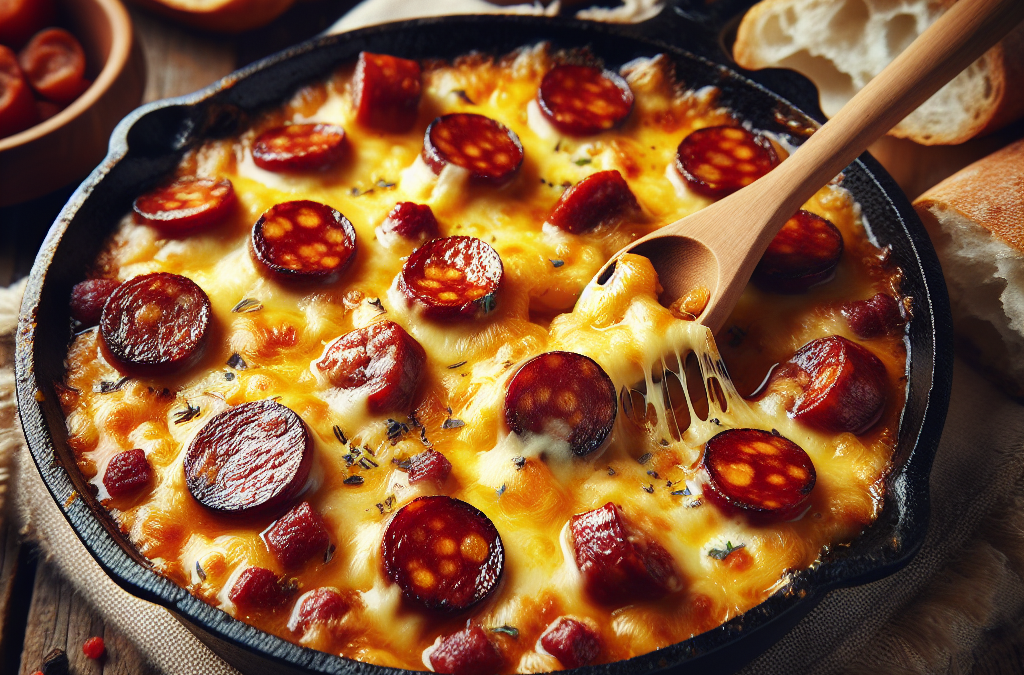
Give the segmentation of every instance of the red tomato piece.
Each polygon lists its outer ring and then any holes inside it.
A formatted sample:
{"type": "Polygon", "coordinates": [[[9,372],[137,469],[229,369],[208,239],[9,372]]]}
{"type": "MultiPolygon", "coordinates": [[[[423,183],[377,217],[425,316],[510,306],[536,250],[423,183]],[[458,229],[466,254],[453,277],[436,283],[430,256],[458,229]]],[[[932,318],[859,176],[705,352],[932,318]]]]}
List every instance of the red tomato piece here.
{"type": "Polygon", "coordinates": [[[724,197],[750,184],[770,171],[779,161],[774,149],[764,136],[754,134],[740,127],[718,126],[696,130],[683,139],[677,150],[676,168],[692,190],[702,195],[714,198],[724,197]]]}
{"type": "Polygon", "coordinates": [[[645,599],[658,599],[681,588],[682,584],[671,556],[661,545],[641,532],[634,532],[627,524],[620,509],[610,501],[602,507],[572,517],[570,523],[575,561],[583,577],[585,590],[597,602],[608,605],[618,605],[645,599]]]}
{"type": "Polygon", "coordinates": [[[338,162],[345,153],[345,129],[335,125],[318,123],[316,124],[293,124],[272,128],[260,134],[253,144],[252,153],[254,164],[266,170],[276,172],[305,171],[326,168],[338,162]]]}
{"type": "Polygon", "coordinates": [[[446,496],[429,496],[416,499],[398,511],[388,526],[382,542],[381,551],[386,576],[400,587],[405,598],[415,604],[428,609],[449,613],[461,612],[479,603],[492,594],[500,581],[504,566],[504,551],[501,538],[490,519],[476,508],[462,501],[446,496]]]}
{"type": "Polygon", "coordinates": [[[477,625],[472,625],[456,633],[444,637],[429,655],[430,663],[435,673],[451,675],[493,675],[501,669],[504,659],[497,647],[491,643],[483,629],[477,625]]]}
{"type": "Polygon", "coordinates": [[[392,210],[377,230],[378,240],[385,244],[388,238],[396,236],[412,242],[420,243],[436,238],[439,233],[438,223],[430,207],[427,205],[410,202],[399,202],[392,210]]]}
{"type": "Polygon", "coordinates": [[[366,397],[370,411],[376,413],[409,409],[423,375],[427,355],[422,346],[399,325],[390,321],[381,321],[351,332],[328,344],[322,357],[313,366],[324,374],[334,387],[355,391],[366,397]]]}
{"type": "Polygon", "coordinates": [[[601,366],[587,356],[570,352],[556,351],[542,354],[531,359],[519,369],[509,382],[505,399],[505,418],[510,430],[519,435],[544,434],[567,443],[574,456],[585,456],[601,448],[611,431],[616,417],[618,405],[614,384],[601,366]]]}
{"type": "Polygon", "coordinates": [[[787,520],[800,515],[805,509],[816,480],[816,474],[812,461],[803,449],[788,439],[765,431],[753,429],[731,429],[719,433],[706,443],[703,462],[710,479],[704,494],[713,502],[730,510],[742,512],[758,520],[767,522],[787,520]]]}
{"type": "Polygon", "coordinates": [[[207,294],[188,277],[164,272],[135,277],[121,284],[106,300],[99,324],[102,342],[111,363],[120,370],[145,375],[155,375],[184,370],[194,364],[202,355],[212,319],[211,305],[207,294]]]}
{"type": "Polygon", "coordinates": [[[312,436],[302,419],[290,409],[271,400],[261,400],[232,407],[211,418],[193,439],[186,452],[184,463],[186,484],[193,497],[204,506],[218,512],[232,514],[261,514],[278,511],[300,492],[306,483],[312,463],[313,449],[312,436]]]}
{"type": "Polygon", "coordinates": [[[240,608],[247,610],[266,610],[278,607],[286,602],[294,589],[285,586],[273,571],[260,567],[252,566],[243,570],[229,592],[229,599],[240,608]]]}
{"type": "Polygon", "coordinates": [[[439,485],[443,483],[451,472],[452,466],[449,460],[440,452],[433,450],[427,450],[412,457],[410,461],[409,476],[409,483],[413,484],[424,481],[432,481],[439,485]]]}
{"type": "Polygon", "coordinates": [[[8,48],[0,44],[0,138],[18,133],[36,124],[39,118],[35,101],[30,87],[20,68],[14,53],[8,48]]]}
{"type": "Polygon", "coordinates": [[[850,302],[843,304],[840,311],[855,334],[862,339],[870,339],[896,332],[906,323],[898,301],[892,296],[881,292],[869,299],[850,302]]]}
{"type": "Polygon", "coordinates": [[[562,666],[568,669],[581,667],[592,663],[600,656],[601,646],[600,636],[588,625],[574,618],[563,616],[557,619],[545,630],[540,639],[540,644],[544,650],[559,660],[562,666]]]}
{"type": "Polygon", "coordinates": [[[464,236],[455,236],[431,241],[414,251],[403,266],[398,287],[405,296],[419,306],[424,316],[435,319],[473,319],[482,317],[495,309],[497,293],[504,274],[501,258],[495,250],[480,239],[464,236]]]}
{"type": "Polygon", "coordinates": [[[826,219],[801,209],[787,221],[769,245],[753,273],[752,280],[760,287],[766,290],[783,293],[798,293],[831,280],[834,276],[844,249],[843,237],[835,225],[826,219]]]}
{"type": "Polygon", "coordinates": [[[601,225],[639,214],[640,206],[625,180],[616,169],[592,174],[566,190],[561,196],[547,221],[564,231],[579,234],[596,228],[601,225]]]}
{"type": "Polygon", "coordinates": [[[278,204],[267,210],[254,225],[251,236],[250,251],[255,262],[280,280],[325,283],[332,283],[354,262],[356,251],[356,232],[351,222],[337,210],[317,202],[302,200],[278,204]]]}
{"type": "Polygon", "coordinates": [[[560,65],[549,71],[543,78],[537,93],[537,100],[540,108],[551,124],[564,133],[574,135],[589,135],[608,130],[622,123],[632,110],[634,99],[633,94],[625,80],[614,72],[595,67],[571,65],[560,65]]]}
{"type": "Polygon", "coordinates": [[[103,638],[98,636],[91,637],[84,642],[82,648],[83,653],[88,659],[97,660],[103,657],[105,653],[105,644],[103,638]]]}
{"type": "Polygon", "coordinates": [[[421,92],[421,69],[417,62],[388,55],[360,52],[353,80],[354,103],[356,110],[356,121],[364,126],[387,132],[398,133],[410,130],[415,123],[421,92]]]}
{"type": "Polygon", "coordinates": [[[302,502],[294,507],[265,532],[264,539],[268,548],[282,563],[285,567],[296,568],[311,558],[318,556],[322,558],[330,542],[329,534],[322,517],[311,506],[308,502],[302,502]]]}
{"type": "Polygon", "coordinates": [[[32,87],[40,96],[59,104],[69,104],[88,88],[92,82],[84,78],[86,65],[85,54],[78,40],[68,31],[58,28],[49,28],[36,34],[18,54],[18,61],[32,87]]]}
{"type": "Polygon", "coordinates": [[[425,134],[422,155],[424,162],[439,175],[446,165],[452,164],[467,170],[473,178],[500,186],[512,179],[524,159],[523,147],[515,132],[498,122],[482,115],[470,113],[455,113],[436,118],[428,127],[425,134]]]}
{"type": "Polygon", "coordinates": [[[0,43],[14,48],[18,48],[28,41],[30,37],[47,26],[52,25],[56,19],[56,7],[53,0],[0,0],[0,43]]]}
{"type": "Polygon", "coordinates": [[[119,497],[133,493],[148,485],[152,479],[152,470],[143,450],[138,448],[118,453],[109,460],[102,481],[104,486],[111,497],[119,497]]]}
{"type": "Polygon", "coordinates": [[[170,184],[145,193],[134,201],[133,208],[137,218],[143,222],[160,230],[162,234],[174,236],[189,234],[222,223],[234,207],[236,200],[232,182],[227,179],[216,179],[187,177],[178,179],[170,184]]]}
{"type": "Polygon", "coordinates": [[[289,624],[289,629],[294,632],[304,633],[315,625],[328,625],[336,623],[345,617],[352,607],[353,603],[351,599],[345,597],[334,588],[322,587],[306,593],[298,600],[296,610],[289,624]]]}
{"type": "Polygon", "coordinates": [[[90,279],[77,283],[72,289],[70,301],[70,310],[72,318],[84,326],[90,326],[97,325],[100,321],[104,305],[111,294],[120,286],[120,282],[115,279],[90,279]]]}

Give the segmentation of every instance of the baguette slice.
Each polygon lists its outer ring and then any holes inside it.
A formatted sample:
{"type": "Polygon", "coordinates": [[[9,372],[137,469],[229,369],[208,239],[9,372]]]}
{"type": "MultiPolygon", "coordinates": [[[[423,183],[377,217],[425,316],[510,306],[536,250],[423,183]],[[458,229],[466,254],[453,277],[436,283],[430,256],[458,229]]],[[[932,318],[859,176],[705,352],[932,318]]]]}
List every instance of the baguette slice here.
{"type": "Polygon", "coordinates": [[[929,190],[914,201],[914,206],[929,232],[940,258],[950,296],[955,331],[964,355],[990,373],[1012,395],[1024,398],[1024,140],[1020,140],[962,170],[929,190]]]}
{"type": "Polygon", "coordinates": [[[239,33],[265,25],[280,15],[293,4],[296,0],[133,0],[136,4],[190,26],[211,31],[227,33],[239,33]]]}
{"type": "MultiPolygon", "coordinates": [[[[806,76],[818,87],[822,112],[831,117],[949,7],[954,0],[763,0],[748,11],[739,26],[733,58],[747,69],[778,67],[794,69],[806,76]]],[[[994,131],[1024,114],[1024,23],[888,132],[892,135],[927,145],[957,144],[981,134],[994,131]]]]}

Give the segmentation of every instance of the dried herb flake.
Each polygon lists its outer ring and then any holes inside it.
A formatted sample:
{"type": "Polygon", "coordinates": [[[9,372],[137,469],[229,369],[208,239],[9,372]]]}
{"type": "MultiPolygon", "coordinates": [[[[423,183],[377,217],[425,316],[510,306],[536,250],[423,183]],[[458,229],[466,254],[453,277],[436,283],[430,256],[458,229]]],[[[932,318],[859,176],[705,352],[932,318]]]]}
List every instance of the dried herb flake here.
{"type": "Polygon", "coordinates": [[[653,453],[648,452],[644,454],[636,460],[640,465],[646,464],[653,457],[653,453]]]}
{"type": "Polygon", "coordinates": [[[492,633],[501,633],[509,636],[514,639],[518,639],[519,635],[519,630],[513,626],[505,625],[504,625],[490,629],[492,633]]]}
{"type": "Polygon", "coordinates": [[[447,418],[442,424],[442,429],[453,429],[460,428],[465,426],[465,422],[459,419],[453,418],[447,418]]]}
{"type": "Polygon", "coordinates": [[[333,430],[334,436],[338,439],[341,444],[346,445],[348,444],[348,440],[342,430],[340,426],[336,424],[333,426],[333,430]]]}
{"type": "Polygon", "coordinates": [[[249,367],[241,355],[237,353],[233,353],[226,363],[227,366],[235,370],[243,371],[249,367]]]}
{"type": "Polygon", "coordinates": [[[262,303],[258,300],[251,298],[244,298],[235,305],[231,311],[234,313],[247,313],[259,311],[263,309],[262,303]]]}
{"type": "Polygon", "coordinates": [[[578,166],[583,166],[588,165],[592,163],[592,159],[587,157],[579,158],[573,161],[578,166]]]}
{"type": "Polygon", "coordinates": [[[333,558],[336,548],[335,544],[330,543],[325,551],[323,560],[325,564],[329,563],[333,558]]]}
{"type": "Polygon", "coordinates": [[[725,549],[710,549],[708,555],[711,557],[718,560],[724,560],[734,551],[745,547],[745,543],[740,543],[734,547],[731,543],[731,541],[727,541],[725,549]]]}
{"type": "Polygon", "coordinates": [[[205,571],[198,560],[197,560],[195,564],[196,573],[202,582],[205,582],[207,579],[207,575],[205,571]]]}
{"type": "Polygon", "coordinates": [[[554,268],[559,268],[563,266],[565,264],[563,260],[557,259],[549,259],[554,268]]]}
{"type": "Polygon", "coordinates": [[[364,481],[363,477],[358,475],[351,475],[342,482],[347,485],[363,485],[364,481]]]}
{"type": "Polygon", "coordinates": [[[93,392],[103,394],[112,393],[121,389],[129,382],[131,378],[127,376],[125,376],[113,382],[107,381],[102,381],[93,387],[93,392]]]}
{"type": "Polygon", "coordinates": [[[460,361],[460,362],[447,366],[447,369],[456,369],[461,367],[467,364],[467,361],[460,361]]]}
{"type": "Polygon", "coordinates": [[[190,421],[196,418],[200,414],[201,410],[199,406],[193,406],[186,400],[186,409],[175,412],[174,415],[175,419],[174,424],[182,424],[190,421]]]}

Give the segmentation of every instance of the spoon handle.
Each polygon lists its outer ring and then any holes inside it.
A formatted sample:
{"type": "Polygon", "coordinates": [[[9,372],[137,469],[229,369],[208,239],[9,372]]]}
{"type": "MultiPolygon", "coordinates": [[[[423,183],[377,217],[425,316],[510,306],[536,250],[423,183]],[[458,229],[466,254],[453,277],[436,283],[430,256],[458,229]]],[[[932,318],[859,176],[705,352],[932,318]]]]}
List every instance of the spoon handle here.
{"type": "Polygon", "coordinates": [[[844,106],[834,117],[818,130],[789,158],[762,180],[772,184],[769,194],[782,195],[775,210],[783,218],[778,227],[822,186],[844,169],[875,140],[889,130],[984,53],[1024,18],[1024,0],[959,0],[844,106]]]}

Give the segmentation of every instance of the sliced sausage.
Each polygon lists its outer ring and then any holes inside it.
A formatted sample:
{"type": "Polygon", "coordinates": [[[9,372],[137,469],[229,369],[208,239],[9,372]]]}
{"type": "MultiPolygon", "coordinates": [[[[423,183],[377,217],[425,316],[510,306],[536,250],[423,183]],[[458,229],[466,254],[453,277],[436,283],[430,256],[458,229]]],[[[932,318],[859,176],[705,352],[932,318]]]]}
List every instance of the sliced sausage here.
{"type": "Polygon", "coordinates": [[[575,561],[582,575],[585,589],[591,597],[602,604],[613,605],[647,599],[657,599],[680,589],[681,583],[671,556],[662,546],[642,532],[634,532],[627,524],[620,509],[611,502],[602,507],[572,517],[570,523],[575,561]]]}
{"type": "Polygon", "coordinates": [[[905,323],[898,301],[892,296],[881,292],[869,299],[850,302],[843,304],[840,310],[854,333],[862,339],[870,339],[897,332],[905,323]]]}
{"type": "Polygon", "coordinates": [[[229,592],[229,599],[242,610],[267,610],[276,608],[286,603],[289,597],[294,590],[284,585],[274,572],[265,568],[253,566],[247,568],[241,573],[229,592]]]}
{"type": "Polygon", "coordinates": [[[415,124],[421,92],[421,69],[417,62],[388,55],[361,52],[356,67],[353,83],[353,91],[357,122],[364,126],[392,133],[408,132],[415,124]]]}
{"type": "Polygon", "coordinates": [[[615,387],[607,373],[591,358],[577,353],[555,351],[545,353],[531,359],[519,369],[509,382],[505,399],[505,419],[510,429],[517,434],[544,434],[567,443],[571,452],[577,456],[585,456],[601,448],[611,432],[617,413],[617,401],[615,387]]]}
{"type": "Polygon", "coordinates": [[[102,481],[104,486],[111,497],[118,497],[133,493],[146,486],[152,480],[152,470],[143,450],[137,448],[116,454],[108,463],[102,481]]]}
{"type": "Polygon", "coordinates": [[[754,271],[752,279],[758,286],[766,290],[783,293],[798,293],[831,280],[834,276],[844,248],[843,236],[836,226],[826,219],[804,210],[800,210],[788,220],[770,243],[754,271]]]}
{"type": "Polygon", "coordinates": [[[272,275],[281,280],[332,283],[355,261],[356,245],[356,232],[351,222],[337,210],[317,202],[301,200],[277,204],[266,211],[255,224],[252,231],[250,251],[254,260],[272,275]]]}
{"type": "Polygon", "coordinates": [[[272,128],[260,134],[256,139],[252,148],[253,161],[258,167],[275,172],[305,171],[325,168],[332,165],[341,159],[345,151],[345,132],[343,128],[332,124],[312,123],[310,124],[293,124],[272,128]]]}
{"type": "Polygon", "coordinates": [[[386,244],[388,239],[396,236],[412,242],[419,243],[436,238],[439,233],[439,225],[429,205],[410,202],[399,202],[391,211],[377,230],[378,239],[386,244]]]}
{"type": "Polygon", "coordinates": [[[425,134],[422,158],[439,175],[446,165],[451,164],[467,169],[472,177],[490,183],[500,185],[510,180],[519,168],[524,158],[523,148],[517,134],[502,124],[482,115],[470,113],[455,113],[436,118],[428,127],[425,134]]]}
{"type": "Polygon", "coordinates": [[[784,437],[756,429],[730,429],[715,435],[705,445],[703,463],[710,477],[705,494],[709,500],[729,509],[745,513],[759,520],[777,521],[795,518],[805,509],[816,479],[816,474],[812,461],[802,448],[784,437]]]}
{"type": "Polygon", "coordinates": [[[211,321],[211,306],[207,294],[191,280],[184,276],[162,272],[135,277],[121,284],[106,300],[99,324],[102,341],[112,364],[119,369],[142,375],[153,375],[183,370],[194,364],[201,356],[206,343],[211,321]]]}
{"type": "Polygon", "coordinates": [[[186,484],[193,497],[205,507],[226,514],[260,514],[277,511],[298,494],[304,486],[312,464],[313,444],[310,432],[300,417],[288,408],[272,400],[243,403],[228,409],[210,419],[190,443],[184,461],[186,484]]]}
{"type": "Polygon", "coordinates": [[[495,309],[497,295],[503,276],[503,265],[500,257],[494,249],[480,239],[466,236],[455,236],[431,241],[414,251],[404,265],[399,280],[398,289],[411,301],[418,305],[425,317],[436,319],[474,319],[484,316],[495,309]]]}
{"type": "Polygon", "coordinates": [[[636,198],[621,175],[617,170],[609,170],[590,175],[563,192],[548,219],[551,224],[566,232],[578,234],[594,229],[603,224],[639,214],[641,210],[636,198]]]}
{"type": "Polygon", "coordinates": [[[562,666],[567,669],[576,668],[593,663],[599,656],[601,649],[600,636],[588,625],[574,618],[562,616],[549,625],[540,638],[539,643],[544,650],[559,660],[562,666]]]}
{"type": "Polygon", "coordinates": [[[15,48],[19,47],[28,41],[30,37],[47,26],[52,25],[56,18],[56,8],[53,0],[4,0],[0,5],[0,43],[15,48]]]}
{"type": "Polygon", "coordinates": [[[268,548],[282,563],[285,567],[294,568],[316,556],[322,557],[330,543],[329,533],[323,519],[308,502],[302,502],[294,507],[272,525],[263,535],[268,548]]]}
{"type": "Polygon", "coordinates": [[[15,53],[0,43],[0,138],[18,133],[36,124],[39,118],[34,96],[28,83],[17,62],[15,53]]]}
{"type": "Polygon", "coordinates": [[[327,587],[320,587],[301,596],[297,602],[297,606],[288,625],[289,629],[294,632],[304,633],[315,625],[328,625],[340,621],[352,608],[354,600],[343,595],[335,589],[327,587]]]}
{"type": "Polygon", "coordinates": [[[328,344],[323,355],[314,365],[336,387],[348,390],[357,390],[366,397],[370,412],[375,413],[409,409],[423,375],[427,355],[422,346],[399,325],[390,321],[380,321],[363,328],[350,332],[328,344]]]}
{"type": "Polygon", "coordinates": [[[462,501],[446,496],[419,497],[398,511],[388,526],[383,539],[381,551],[386,576],[398,585],[408,600],[428,609],[451,613],[460,612],[477,604],[494,592],[502,576],[504,565],[504,552],[501,538],[490,519],[476,508],[462,501]]]}
{"type": "Polygon", "coordinates": [[[60,28],[49,28],[36,34],[18,54],[18,60],[22,70],[33,88],[40,96],[59,104],[69,104],[87,89],[92,82],[84,78],[86,63],[84,52],[78,40],[69,32],[60,28]]]}
{"type": "Polygon", "coordinates": [[[560,65],[550,70],[543,78],[537,94],[537,101],[541,110],[553,126],[564,133],[574,135],[589,135],[610,129],[618,125],[629,115],[634,103],[634,96],[625,80],[614,72],[590,66],[560,65]]]}
{"type": "Polygon", "coordinates": [[[142,195],[134,201],[133,208],[138,219],[158,229],[165,234],[174,235],[189,234],[222,223],[234,207],[236,200],[231,180],[186,177],[142,195]]]}
{"type": "Polygon", "coordinates": [[[888,385],[885,366],[871,351],[843,337],[833,335],[812,341],[800,349],[779,372],[781,377],[792,377],[802,391],[790,409],[791,416],[812,427],[829,432],[865,433],[880,418],[886,402],[888,385]]]}
{"type": "Polygon", "coordinates": [[[479,625],[473,624],[460,631],[442,638],[437,645],[429,653],[430,665],[435,673],[451,675],[493,675],[501,669],[504,663],[504,659],[500,651],[488,638],[485,632],[479,625]]]}
{"type": "Polygon", "coordinates": [[[432,481],[438,485],[442,484],[451,472],[452,466],[450,462],[441,452],[430,449],[411,457],[408,475],[410,485],[425,481],[432,481]]]}
{"type": "Polygon", "coordinates": [[[676,167],[691,189],[699,194],[714,198],[724,197],[750,184],[767,173],[778,164],[778,158],[772,146],[766,138],[739,127],[727,126],[718,126],[701,129],[693,132],[683,139],[677,150],[676,167]]]}
{"type": "Polygon", "coordinates": [[[99,323],[104,305],[109,297],[121,284],[115,279],[90,279],[77,283],[72,289],[70,301],[70,310],[72,318],[84,326],[93,326],[99,323]]]}

